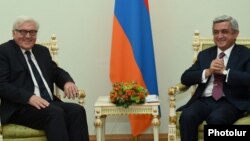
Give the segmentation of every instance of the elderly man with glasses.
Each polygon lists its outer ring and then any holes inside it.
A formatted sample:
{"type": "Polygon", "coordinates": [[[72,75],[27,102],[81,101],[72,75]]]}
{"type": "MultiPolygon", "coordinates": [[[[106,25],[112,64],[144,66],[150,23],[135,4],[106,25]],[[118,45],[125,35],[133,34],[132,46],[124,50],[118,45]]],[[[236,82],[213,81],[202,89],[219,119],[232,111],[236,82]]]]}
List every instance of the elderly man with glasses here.
{"type": "Polygon", "coordinates": [[[1,104],[0,108],[1,120],[2,123],[11,123],[23,125],[31,128],[44,130],[48,141],[89,141],[88,129],[85,108],[79,105],[72,103],[66,103],[59,100],[53,93],[53,84],[55,83],[58,87],[64,91],[66,97],[73,98],[77,96],[77,87],[68,72],[57,66],[51,57],[48,48],[40,45],[36,44],[37,34],[40,25],[33,19],[29,17],[19,17],[14,23],[12,32],[14,39],[0,45],[0,92],[1,104]]]}

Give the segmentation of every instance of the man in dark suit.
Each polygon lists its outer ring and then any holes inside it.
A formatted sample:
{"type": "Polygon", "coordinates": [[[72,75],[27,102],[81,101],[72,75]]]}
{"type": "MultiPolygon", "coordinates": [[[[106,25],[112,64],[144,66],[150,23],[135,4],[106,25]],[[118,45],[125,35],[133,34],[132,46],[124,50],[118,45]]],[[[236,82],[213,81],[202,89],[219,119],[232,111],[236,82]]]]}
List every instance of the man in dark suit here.
{"type": "Polygon", "coordinates": [[[3,123],[13,123],[22,125],[37,129],[41,129],[45,131],[48,141],[89,141],[88,129],[85,109],[80,105],[72,103],[66,103],[61,101],[53,95],[53,82],[61,89],[64,90],[65,97],[72,98],[77,97],[77,87],[69,74],[64,70],[56,65],[56,64],[51,57],[49,51],[46,47],[36,44],[37,32],[39,28],[39,24],[34,19],[27,17],[19,17],[13,25],[13,39],[5,43],[0,46],[0,91],[1,105],[0,109],[1,121],[3,123]],[[35,67],[36,71],[32,68],[35,67]]]}
{"type": "Polygon", "coordinates": [[[181,75],[181,82],[185,85],[190,86],[195,84],[199,84],[194,94],[188,102],[188,103],[179,109],[183,111],[180,117],[180,125],[181,141],[198,141],[198,126],[204,121],[212,125],[232,124],[244,114],[245,112],[250,111],[250,90],[249,92],[250,84],[250,49],[242,45],[234,44],[239,33],[238,24],[236,20],[230,16],[224,15],[214,19],[212,29],[215,46],[204,50],[199,53],[196,62],[181,75]]]}

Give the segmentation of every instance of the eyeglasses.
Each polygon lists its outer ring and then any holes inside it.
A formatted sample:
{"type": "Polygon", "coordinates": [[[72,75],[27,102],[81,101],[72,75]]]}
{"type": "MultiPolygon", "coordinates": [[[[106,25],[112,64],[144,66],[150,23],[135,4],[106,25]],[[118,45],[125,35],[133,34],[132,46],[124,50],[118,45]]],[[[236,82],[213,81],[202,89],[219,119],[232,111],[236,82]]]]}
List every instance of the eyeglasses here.
{"type": "Polygon", "coordinates": [[[30,36],[36,36],[37,34],[37,30],[22,30],[16,29],[14,30],[18,32],[23,36],[25,36],[29,33],[30,36]]]}

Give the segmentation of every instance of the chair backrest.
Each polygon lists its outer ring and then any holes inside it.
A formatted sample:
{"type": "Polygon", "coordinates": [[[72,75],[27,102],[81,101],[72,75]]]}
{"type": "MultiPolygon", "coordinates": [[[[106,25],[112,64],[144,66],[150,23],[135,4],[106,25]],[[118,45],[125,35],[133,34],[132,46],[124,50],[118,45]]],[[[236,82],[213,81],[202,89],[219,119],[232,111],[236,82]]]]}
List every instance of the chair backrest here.
{"type": "MultiPolygon", "coordinates": [[[[39,41],[36,43],[42,45],[48,48],[52,57],[52,58],[58,65],[57,58],[56,59],[58,52],[59,49],[57,44],[57,40],[55,34],[52,34],[50,38],[50,40],[46,41],[39,42],[39,41]]],[[[54,94],[60,99],[61,99],[60,92],[59,88],[55,85],[54,88],[54,94]]]]}
{"type": "MultiPolygon", "coordinates": [[[[200,51],[210,47],[214,45],[213,37],[200,37],[200,35],[199,31],[196,30],[194,33],[193,42],[192,44],[194,52],[193,58],[193,62],[195,62],[197,58],[197,56],[200,51]]],[[[250,47],[250,37],[246,38],[238,37],[236,41],[237,44],[239,44],[247,46],[249,49],[250,47]]]]}
{"type": "Polygon", "coordinates": [[[59,47],[58,49],[57,40],[55,34],[52,34],[50,38],[50,40],[42,42],[38,42],[36,43],[44,46],[48,48],[52,57],[52,59],[56,62],[57,62],[56,57],[58,53],[59,47]]]}

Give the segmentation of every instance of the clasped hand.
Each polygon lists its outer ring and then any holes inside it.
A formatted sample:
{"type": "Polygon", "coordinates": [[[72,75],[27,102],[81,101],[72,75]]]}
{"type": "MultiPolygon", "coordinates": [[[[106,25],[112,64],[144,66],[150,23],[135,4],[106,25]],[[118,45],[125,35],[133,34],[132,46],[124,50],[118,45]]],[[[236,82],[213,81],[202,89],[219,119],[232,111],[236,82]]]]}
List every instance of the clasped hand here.
{"type": "Polygon", "coordinates": [[[211,62],[210,67],[209,69],[206,69],[206,77],[211,76],[213,74],[223,74],[223,72],[225,69],[224,63],[223,59],[219,59],[217,58],[215,59],[211,62]]]}

